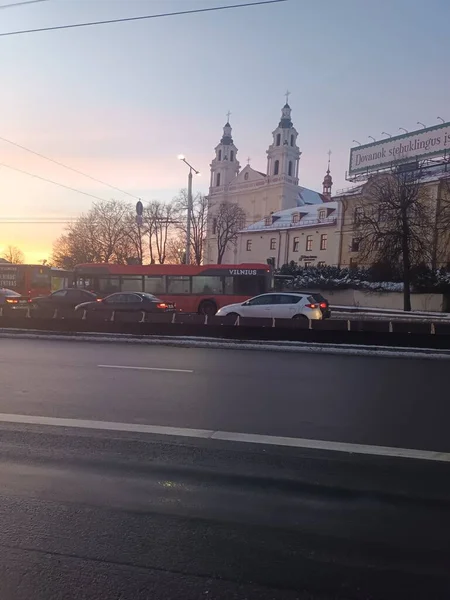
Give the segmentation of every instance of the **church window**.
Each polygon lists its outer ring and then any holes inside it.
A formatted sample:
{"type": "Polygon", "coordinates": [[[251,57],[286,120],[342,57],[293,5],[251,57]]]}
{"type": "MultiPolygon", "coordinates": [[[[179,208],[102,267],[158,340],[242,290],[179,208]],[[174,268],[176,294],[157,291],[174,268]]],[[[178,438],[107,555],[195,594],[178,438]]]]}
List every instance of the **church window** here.
{"type": "Polygon", "coordinates": [[[234,158],[234,152],[232,149],[230,152],[230,161],[233,162],[234,158]]]}
{"type": "Polygon", "coordinates": [[[274,164],[274,175],[278,175],[279,171],[279,160],[276,160],[274,164]]]}
{"type": "Polygon", "coordinates": [[[249,176],[249,175],[248,171],[246,174],[245,172],[244,179],[247,180],[248,180],[249,176]]]}
{"type": "Polygon", "coordinates": [[[218,160],[221,161],[222,157],[222,150],[219,150],[218,153],[218,160]]]}
{"type": "Polygon", "coordinates": [[[246,243],[246,249],[247,251],[251,251],[252,247],[252,240],[250,239],[248,239],[246,243]]]}
{"type": "Polygon", "coordinates": [[[292,176],[293,165],[292,161],[289,161],[288,168],[288,175],[291,176],[292,176]]]}
{"type": "Polygon", "coordinates": [[[290,139],[290,145],[293,146],[294,146],[294,136],[295,135],[291,134],[290,139]]]}
{"type": "Polygon", "coordinates": [[[213,221],[212,232],[214,236],[217,232],[217,218],[214,218],[213,221]]]}
{"type": "Polygon", "coordinates": [[[280,146],[281,142],[281,134],[277,134],[276,139],[276,146],[280,146]]]}
{"type": "Polygon", "coordinates": [[[221,181],[220,173],[217,173],[216,178],[216,186],[219,187],[220,185],[220,179],[221,181]]]}

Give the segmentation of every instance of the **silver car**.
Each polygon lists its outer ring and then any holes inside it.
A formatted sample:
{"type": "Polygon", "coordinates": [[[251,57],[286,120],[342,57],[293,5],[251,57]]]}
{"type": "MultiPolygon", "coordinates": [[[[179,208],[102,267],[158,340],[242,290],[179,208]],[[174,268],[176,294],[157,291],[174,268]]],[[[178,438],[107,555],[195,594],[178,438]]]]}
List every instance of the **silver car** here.
{"type": "Polygon", "coordinates": [[[216,316],[224,316],[229,315],[245,317],[295,319],[322,320],[322,313],[319,303],[310,295],[292,292],[293,293],[267,293],[252,298],[244,302],[232,304],[222,307],[216,314],[216,316]]]}

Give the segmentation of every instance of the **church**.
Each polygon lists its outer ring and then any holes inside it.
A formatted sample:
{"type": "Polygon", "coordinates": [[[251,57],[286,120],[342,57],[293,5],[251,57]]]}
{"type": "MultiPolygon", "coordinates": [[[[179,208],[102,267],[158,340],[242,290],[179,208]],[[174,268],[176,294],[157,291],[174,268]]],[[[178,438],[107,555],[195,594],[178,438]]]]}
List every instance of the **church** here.
{"type": "Polygon", "coordinates": [[[223,129],[223,135],[215,150],[215,155],[210,165],[211,173],[208,201],[208,216],[205,264],[218,263],[218,236],[223,235],[223,219],[221,211],[224,203],[237,204],[243,211],[238,228],[237,238],[226,245],[221,262],[225,264],[235,264],[247,262],[266,262],[268,258],[276,267],[290,260],[307,264],[330,264],[336,261],[328,240],[328,229],[333,235],[337,226],[337,206],[331,200],[332,181],[329,162],[321,193],[299,186],[299,166],[301,153],[297,143],[298,133],[293,124],[287,96],[278,125],[272,133],[272,142],[267,151],[267,165],[266,172],[257,171],[248,164],[241,170],[237,156],[238,150],[232,138],[232,129],[228,119],[223,129]],[[317,243],[307,233],[304,244],[300,244],[299,235],[292,236],[293,232],[313,227],[317,243]],[[319,250],[326,238],[326,252],[322,257],[319,250]],[[318,205],[325,205],[322,210],[318,210],[318,205]]]}

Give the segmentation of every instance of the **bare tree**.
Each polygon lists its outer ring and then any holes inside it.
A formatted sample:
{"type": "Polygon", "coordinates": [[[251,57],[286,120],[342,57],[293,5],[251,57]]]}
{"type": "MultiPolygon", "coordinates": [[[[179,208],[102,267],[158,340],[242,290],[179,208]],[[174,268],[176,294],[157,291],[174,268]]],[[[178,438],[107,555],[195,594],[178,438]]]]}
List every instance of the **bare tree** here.
{"type": "Polygon", "coordinates": [[[168,239],[167,243],[166,252],[166,262],[170,264],[185,264],[186,256],[186,243],[184,235],[178,235],[168,239]]]}
{"type": "MultiPolygon", "coordinates": [[[[203,260],[207,228],[208,199],[205,195],[198,193],[193,199],[191,219],[191,262],[197,265],[201,265],[203,260]]],[[[187,190],[181,190],[178,196],[174,199],[177,216],[177,228],[181,233],[185,241],[187,236],[187,211],[188,205],[187,190]]]]}
{"type": "Polygon", "coordinates": [[[170,233],[174,232],[176,217],[175,203],[171,202],[166,203],[154,200],[144,210],[146,230],[149,244],[149,250],[151,262],[154,263],[156,258],[160,264],[164,264],[166,260],[167,243],[170,233]]]}
{"type": "Polygon", "coordinates": [[[230,245],[236,245],[238,231],[245,226],[246,215],[245,212],[239,205],[225,201],[220,204],[214,218],[214,227],[217,239],[217,263],[221,264],[226,250],[230,245]]]}
{"type": "Polygon", "coordinates": [[[439,188],[435,216],[435,229],[433,243],[432,268],[436,270],[438,263],[445,263],[447,266],[450,261],[450,174],[441,179],[439,188]]]}
{"type": "Polygon", "coordinates": [[[355,231],[359,239],[359,255],[362,260],[388,264],[400,271],[402,275],[404,291],[404,311],[411,311],[411,274],[413,267],[430,261],[434,226],[433,213],[429,196],[422,183],[418,172],[403,172],[398,170],[390,174],[375,176],[368,182],[364,196],[355,209],[355,231]]]}
{"type": "Polygon", "coordinates": [[[3,253],[2,256],[5,260],[13,264],[24,264],[24,253],[19,248],[15,246],[9,245],[3,253]]]}
{"type": "Polygon", "coordinates": [[[54,243],[52,262],[56,266],[71,268],[76,264],[84,262],[108,262],[125,264],[135,257],[136,253],[130,240],[130,214],[132,209],[128,204],[113,200],[95,203],[89,212],[81,216],[73,223],[68,225],[65,233],[54,243]]]}

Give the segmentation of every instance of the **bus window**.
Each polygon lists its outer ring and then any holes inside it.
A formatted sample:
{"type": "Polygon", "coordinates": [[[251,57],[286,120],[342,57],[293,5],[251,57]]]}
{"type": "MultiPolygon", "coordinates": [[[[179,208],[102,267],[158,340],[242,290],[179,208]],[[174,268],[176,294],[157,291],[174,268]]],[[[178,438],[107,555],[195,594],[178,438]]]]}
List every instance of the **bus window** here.
{"type": "Polygon", "coordinates": [[[234,294],[237,295],[249,296],[249,297],[258,295],[267,291],[265,288],[266,277],[259,275],[257,276],[246,277],[234,276],[234,294]]]}
{"type": "Polygon", "coordinates": [[[231,276],[227,276],[225,277],[224,278],[224,294],[233,295],[234,293],[234,278],[231,276]]]}
{"type": "Polygon", "coordinates": [[[219,276],[206,276],[198,275],[192,277],[192,294],[222,294],[223,292],[222,278],[219,276]]]}
{"type": "Polygon", "coordinates": [[[121,291],[132,292],[134,291],[139,292],[143,292],[143,285],[142,276],[135,276],[129,275],[131,276],[122,277],[121,284],[121,291]]]}
{"type": "Polygon", "coordinates": [[[191,286],[191,278],[188,276],[167,276],[167,294],[188,294],[192,292],[190,290],[191,286]]]}
{"type": "Polygon", "coordinates": [[[144,292],[157,295],[157,294],[161,294],[165,293],[165,287],[164,276],[144,276],[144,292]]]}
{"type": "Polygon", "coordinates": [[[95,289],[95,291],[99,291],[100,293],[109,294],[120,291],[120,278],[117,276],[109,276],[111,277],[99,278],[97,282],[98,289],[95,289]]]}

